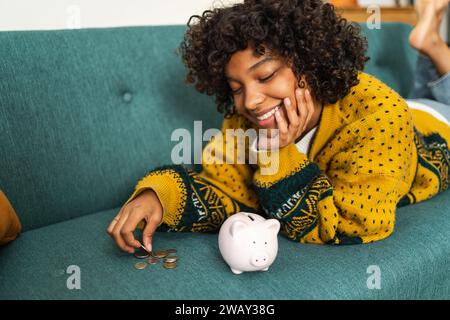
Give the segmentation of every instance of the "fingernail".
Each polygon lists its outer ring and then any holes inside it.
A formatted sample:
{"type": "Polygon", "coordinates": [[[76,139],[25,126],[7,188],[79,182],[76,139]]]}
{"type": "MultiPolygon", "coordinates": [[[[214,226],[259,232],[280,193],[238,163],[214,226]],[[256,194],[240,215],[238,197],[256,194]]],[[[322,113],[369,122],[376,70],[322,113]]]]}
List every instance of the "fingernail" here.
{"type": "Polygon", "coordinates": [[[307,88],[305,91],[305,94],[309,96],[310,94],[309,90],[307,88]]]}
{"type": "Polygon", "coordinates": [[[297,94],[301,96],[303,95],[303,93],[301,89],[299,87],[297,90],[297,94]]]}
{"type": "Polygon", "coordinates": [[[284,104],[287,106],[291,106],[291,103],[289,98],[285,98],[284,100],[284,104]]]}

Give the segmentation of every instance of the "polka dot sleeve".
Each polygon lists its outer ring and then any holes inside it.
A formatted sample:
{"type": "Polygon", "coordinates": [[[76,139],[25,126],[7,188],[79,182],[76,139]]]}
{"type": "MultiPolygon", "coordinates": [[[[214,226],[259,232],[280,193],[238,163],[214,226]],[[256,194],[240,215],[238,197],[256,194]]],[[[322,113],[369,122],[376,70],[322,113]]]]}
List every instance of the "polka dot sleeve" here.
{"type": "MultiPolygon", "coordinates": [[[[367,243],[383,239],[389,236],[394,230],[396,206],[399,201],[408,191],[412,182],[410,172],[414,163],[411,159],[417,158],[414,140],[414,132],[410,113],[407,112],[407,107],[402,102],[398,102],[398,107],[394,108],[389,107],[381,108],[376,112],[353,123],[345,129],[351,133],[344,132],[351,138],[342,140],[343,145],[339,146],[339,141],[335,139],[336,146],[341,152],[328,155],[328,159],[322,159],[330,164],[327,175],[331,180],[334,187],[333,196],[326,199],[318,206],[320,217],[319,226],[316,236],[326,240],[331,240],[336,243],[357,242],[367,243]]],[[[312,240],[312,236],[304,240],[312,240]]]]}

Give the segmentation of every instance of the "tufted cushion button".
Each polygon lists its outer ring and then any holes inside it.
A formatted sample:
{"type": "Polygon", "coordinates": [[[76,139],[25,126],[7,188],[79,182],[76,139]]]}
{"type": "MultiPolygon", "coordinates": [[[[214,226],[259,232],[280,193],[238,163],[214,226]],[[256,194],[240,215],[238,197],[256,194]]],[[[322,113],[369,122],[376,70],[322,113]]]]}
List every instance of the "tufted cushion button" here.
{"type": "Polygon", "coordinates": [[[122,97],[123,101],[128,103],[131,102],[132,98],[132,94],[129,92],[125,92],[122,97]]]}

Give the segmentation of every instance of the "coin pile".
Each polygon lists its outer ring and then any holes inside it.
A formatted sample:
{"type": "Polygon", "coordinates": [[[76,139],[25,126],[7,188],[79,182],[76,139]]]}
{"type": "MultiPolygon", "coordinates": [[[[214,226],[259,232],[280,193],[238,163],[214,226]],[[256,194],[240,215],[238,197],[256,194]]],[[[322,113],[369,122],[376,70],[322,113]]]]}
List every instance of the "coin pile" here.
{"type": "Polygon", "coordinates": [[[139,270],[143,270],[149,265],[154,265],[158,264],[161,259],[163,259],[163,264],[164,268],[169,269],[175,269],[177,266],[178,257],[176,256],[177,250],[172,248],[173,249],[161,250],[149,252],[142,245],[142,248],[135,250],[134,256],[139,259],[147,259],[146,262],[139,262],[135,263],[134,267],[139,270]]]}

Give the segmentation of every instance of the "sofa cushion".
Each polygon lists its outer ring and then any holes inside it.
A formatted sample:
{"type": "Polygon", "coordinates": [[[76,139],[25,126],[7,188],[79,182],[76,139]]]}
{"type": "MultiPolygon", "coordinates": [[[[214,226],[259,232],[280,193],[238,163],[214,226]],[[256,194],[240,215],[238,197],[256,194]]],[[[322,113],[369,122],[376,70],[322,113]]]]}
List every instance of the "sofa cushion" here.
{"type": "Polygon", "coordinates": [[[26,232],[17,240],[0,249],[0,299],[264,299],[407,299],[450,298],[450,213],[450,192],[446,191],[427,201],[397,209],[396,231],[387,239],[371,244],[342,246],[302,245],[291,241],[280,235],[278,256],[268,272],[253,272],[234,275],[221,258],[218,248],[218,234],[159,232],[154,237],[153,249],[164,249],[175,247],[178,251],[178,268],[166,271],[161,265],[149,266],[144,270],[134,270],[134,263],[138,261],[133,255],[121,253],[104,230],[119,209],[109,210],[26,232]],[[81,289],[67,290],[67,268],[72,265],[79,266],[81,289]],[[372,280],[380,271],[380,289],[368,289],[367,283],[378,285],[372,280]]]}
{"type": "MultiPolygon", "coordinates": [[[[219,128],[223,117],[217,112],[213,98],[198,93],[184,82],[185,71],[180,58],[175,51],[183,37],[185,26],[175,26],[126,27],[116,28],[68,30],[0,32],[0,188],[4,190],[21,220],[25,231],[99,211],[120,206],[130,196],[137,181],[154,167],[171,163],[171,151],[175,143],[171,141],[171,133],[180,127],[190,130],[194,143],[194,120],[202,120],[202,129],[219,128]]],[[[403,95],[407,94],[411,83],[415,53],[407,44],[407,36],[411,26],[386,23],[379,29],[368,29],[364,24],[362,30],[368,37],[370,59],[364,71],[379,77],[403,95]]],[[[200,152],[204,142],[200,141],[200,147],[193,151],[200,152]]]]}

